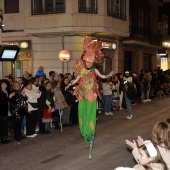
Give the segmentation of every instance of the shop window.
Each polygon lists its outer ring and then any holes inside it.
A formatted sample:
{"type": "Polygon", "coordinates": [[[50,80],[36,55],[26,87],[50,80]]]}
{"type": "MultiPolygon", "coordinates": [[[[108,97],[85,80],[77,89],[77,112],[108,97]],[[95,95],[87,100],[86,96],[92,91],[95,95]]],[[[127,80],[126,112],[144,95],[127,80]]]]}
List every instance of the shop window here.
{"type": "Polygon", "coordinates": [[[2,76],[4,79],[6,75],[7,76],[12,73],[12,62],[8,61],[3,61],[2,64],[2,76]]]}
{"type": "Polygon", "coordinates": [[[79,0],[79,13],[97,13],[97,0],[79,0]]]}
{"type": "Polygon", "coordinates": [[[126,0],[107,0],[107,15],[109,16],[113,16],[111,17],[117,18],[122,20],[126,20],[126,0]]]}
{"type": "Polygon", "coordinates": [[[31,0],[32,15],[39,14],[44,14],[59,13],[65,13],[65,0],[31,0]]]}
{"type": "Polygon", "coordinates": [[[164,71],[168,70],[168,58],[166,57],[161,57],[161,69],[164,71]]]}
{"type": "Polygon", "coordinates": [[[19,0],[4,0],[4,10],[5,14],[14,13],[19,13],[19,0]]]}

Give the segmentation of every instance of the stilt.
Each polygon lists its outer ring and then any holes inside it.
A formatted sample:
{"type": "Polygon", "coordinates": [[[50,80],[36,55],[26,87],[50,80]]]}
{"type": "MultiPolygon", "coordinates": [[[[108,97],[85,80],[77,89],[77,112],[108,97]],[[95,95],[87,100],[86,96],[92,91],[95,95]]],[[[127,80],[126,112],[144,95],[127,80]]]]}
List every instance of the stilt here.
{"type": "Polygon", "coordinates": [[[92,157],[92,150],[94,141],[90,140],[90,144],[89,155],[89,161],[92,157]]]}

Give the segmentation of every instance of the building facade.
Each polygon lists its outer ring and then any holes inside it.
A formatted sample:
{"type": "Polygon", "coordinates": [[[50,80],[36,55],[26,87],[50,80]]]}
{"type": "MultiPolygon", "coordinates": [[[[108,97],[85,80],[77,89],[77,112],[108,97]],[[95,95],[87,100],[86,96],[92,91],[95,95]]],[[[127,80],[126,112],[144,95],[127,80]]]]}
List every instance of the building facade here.
{"type": "Polygon", "coordinates": [[[59,73],[74,72],[74,64],[77,59],[80,59],[83,50],[82,43],[83,45],[84,36],[88,35],[95,39],[103,41],[103,46],[104,60],[103,64],[96,65],[100,71],[107,74],[112,68],[117,72],[123,72],[126,70],[133,71],[139,74],[139,70],[143,68],[146,69],[154,68],[158,65],[159,61],[157,57],[157,52],[161,47],[161,39],[158,30],[158,18],[159,8],[162,4],[162,2],[158,0],[148,1],[150,0],[138,0],[137,2],[133,0],[23,0],[17,0],[13,1],[9,0],[0,0],[0,8],[4,11],[3,18],[3,22],[5,25],[1,34],[1,40],[3,44],[18,44],[21,49],[19,54],[15,63],[5,62],[2,63],[3,77],[13,72],[16,77],[20,76],[27,69],[33,76],[39,66],[43,66],[47,75],[49,71],[53,70],[59,73]],[[67,62],[61,62],[58,57],[59,52],[64,49],[68,50],[71,54],[71,59],[67,62]]]}
{"type": "MultiPolygon", "coordinates": [[[[106,64],[98,67],[106,73],[112,69],[119,71],[119,66],[122,71],[123,61],[123,54],[119,49],[119,45],[122,38],[129,36],[129,0],[106,0],[108,1],[100,0],[23,0],[17,0],[13,1],[7,0],[0,0],[0,7],[4,12],[3,17],[3,21],[5,25],[4,30],[1,35],[2,43],[12,44],[13,43],[21,43],[30,42],[30,46],[26,48],[21,48],[21,51],[18,56],[17,60],[14,64],[15,68],[15,76],[19,76],[25,70],[27,70],[34,75],[39,66],[43,66],[47,75],[49,71],[53,70],[59,73],[74,72],[74,64],[76,60],[80,58],[83,51],[82,43],[83,45],[84,36],[88,35],[95,39],[101,39],[104,43],[103,52],[105,56],[104,63],[106,64]],[[66,63],[62,63],[58,58],[59,51],[66,48],[71,54],[71,59],[66,63]],[[116,43],[116,49],[114,48],[116,43]]],[[[3,77],[12,71],[11,63],[3,62],[3,77]]]]}
{"type": "Polygon", "coordinates": [[[130,10],[129,14],[130,22],[130,35],[128,38],[124,38],[123,42],[124,52],[124,69],[133,71],[139,74],[141,69],[148,70],[155,69],[160,66],[160,57],[156,54],[158,54],[158,50],[162,48],[162,38],[161,33],[158,26],[159,24],[159,9],[163,4],[163,2],[158,0],[151,0],[153,1],[145,0],[137,0],[139,1],[130,0],[129,5],[130,3],[130,10]]]}

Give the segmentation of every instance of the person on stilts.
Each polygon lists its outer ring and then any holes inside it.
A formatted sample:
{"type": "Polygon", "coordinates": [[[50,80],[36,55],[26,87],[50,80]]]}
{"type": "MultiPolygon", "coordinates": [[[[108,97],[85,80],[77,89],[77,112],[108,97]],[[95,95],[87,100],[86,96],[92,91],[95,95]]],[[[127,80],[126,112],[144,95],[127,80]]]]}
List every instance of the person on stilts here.
{"type": "Polygon", "coordinates": [[[67,86],[65,87],[65,91],[66,90],[71,86],[77,83],[78,84],[73,94],[74,95],[75,95],[79,102],[78,108],[79,124],[80,132],[84,139],[85,144],[87,149],[88,147],[89,149],[89,159],[93,158],[92,157],[92,150],[94,142],[94,138],[96,125],[96,116],[97,96],[99,96],[99,93],[97,81],[97,76],[101,77],[102,79],[106,79],[110,77],[114,74],[114,71],[111,71],[108,75],[104,75],[100,73],[99,72],[96,68],[92,67],[94,62],[95,63],[102,63],[103,56],[104,56],[102,52],[101,53],[102,43],[101,41],[92,41],[91,37],[86,36],[84,40],[83,48],[84,50],[80,60],[76,61],[74,68],[75,73],[78,77],[67,86]],[[90,141],[90,144],[88,144],[88,141],[90,141]]]}

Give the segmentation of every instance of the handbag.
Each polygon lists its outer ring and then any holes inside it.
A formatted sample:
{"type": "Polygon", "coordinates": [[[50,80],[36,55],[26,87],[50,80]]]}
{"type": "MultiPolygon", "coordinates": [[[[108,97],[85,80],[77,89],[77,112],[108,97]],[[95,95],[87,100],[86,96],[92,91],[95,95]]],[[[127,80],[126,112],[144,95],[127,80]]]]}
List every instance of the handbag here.
{"type": "Polygon", "coordinates": [[[23,111],[28,111],[28,104],[23,98],[21,101],[21,108],[25,110],[23,111]]]}
{"type": "Polygon", "coordinates": [[[46,119],[51,119],[52,117],[52,112],[50,112],[46,109],[44,109],[43,114],[43,118],[46,119]]]}

